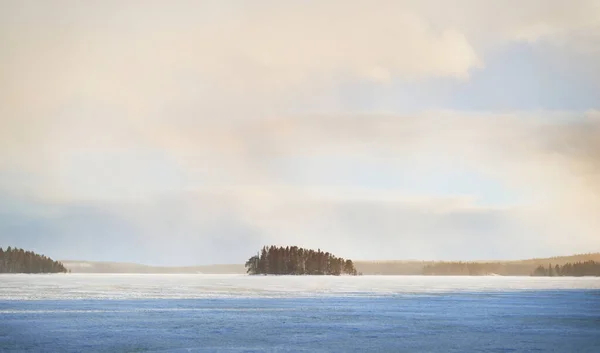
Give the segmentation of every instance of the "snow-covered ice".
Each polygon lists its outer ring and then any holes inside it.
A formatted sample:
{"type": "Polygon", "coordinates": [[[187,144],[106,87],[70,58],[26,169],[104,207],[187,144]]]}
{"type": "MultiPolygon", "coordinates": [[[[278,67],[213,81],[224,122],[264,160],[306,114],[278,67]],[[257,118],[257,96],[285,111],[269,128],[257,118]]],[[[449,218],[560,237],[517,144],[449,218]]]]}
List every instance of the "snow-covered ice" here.
{"type": "Polygon", "coordinates": [[[344,277],[204,275],[69,275],[0,275],[0,352],[243,352],[266,351],[289,352],[295,351],[318,352],[520,352],[524,351],[553,352],[600,352],[600,278],[483,277],[360,276],[344,277]]]}
{"type": "Polygon", "coordinates": [[[490,276],[486,277],[450,276],[444,277],[424,276],[266,276],[226,275],[196,275],[192,274],[172,275],[128,274],[79,274],[33,275],[23,274],[19,275],[0,275],[0,300],[133,299],[182,299],[205,298],[307,297],[338,296],[366,296],[370,297],[379,296],[469,292],[499,292],[545,290],[588,289],[600,289],[600,278],[590,277],[515,277],[490,276]]]}

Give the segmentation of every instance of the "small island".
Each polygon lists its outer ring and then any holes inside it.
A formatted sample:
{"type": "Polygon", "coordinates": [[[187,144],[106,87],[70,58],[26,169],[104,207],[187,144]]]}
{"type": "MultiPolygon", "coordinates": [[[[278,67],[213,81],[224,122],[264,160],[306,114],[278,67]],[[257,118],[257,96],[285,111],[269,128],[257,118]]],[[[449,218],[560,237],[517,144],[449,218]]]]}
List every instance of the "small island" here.
{"type": "Polygon", "coordinates": [[[248,274],[255,275],[261,274],[266,275],[333,275],[338,276],[343,274],[348,275],[358,275],[357,271],[354,266],[352,260],[337,257],[330,253],[319,250],[306,249],[295,246],[278,247],[276,246],[264,246],[261,251],[247,261],[245,265],[248,274]]]}
{"type": "Polygon", "coordinates": [[[0,273],[64,273],[68,271],[61,262],[55,261],[48,257],[18,248],[13,248],[9,246],[5,251],[0,246],[0,273]]]}

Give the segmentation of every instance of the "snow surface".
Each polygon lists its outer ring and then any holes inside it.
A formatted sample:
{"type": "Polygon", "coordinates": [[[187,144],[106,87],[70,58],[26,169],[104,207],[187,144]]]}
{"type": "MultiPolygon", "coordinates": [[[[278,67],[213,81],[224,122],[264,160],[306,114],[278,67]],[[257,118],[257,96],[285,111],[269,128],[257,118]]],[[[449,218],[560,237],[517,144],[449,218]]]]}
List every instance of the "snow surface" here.
{"type": "Polygon", "coordinates": [[[600,352],[600,278],[488,277],[437,277],[401,276],[322,277],[211,275],[69,275],[0,275],[0,352],[256,352],[261,351],[296,352],[600,352]]]}
{"type": "Polygon", "coordinates": [[[0,300],[115,299],[181,299],[204,298],[308,297],[337,296],[363,297],[460,292],[489,292],[578,289],[600,289],[600,278],[592,277],[514,277],[492,276],[480,277],[456,276],[339,276],[262,276],[185,274],[180,275],[166,274],[77,274],[35,275],[21,274],[19,275],[0,275],[1,290],[0,300]]]}

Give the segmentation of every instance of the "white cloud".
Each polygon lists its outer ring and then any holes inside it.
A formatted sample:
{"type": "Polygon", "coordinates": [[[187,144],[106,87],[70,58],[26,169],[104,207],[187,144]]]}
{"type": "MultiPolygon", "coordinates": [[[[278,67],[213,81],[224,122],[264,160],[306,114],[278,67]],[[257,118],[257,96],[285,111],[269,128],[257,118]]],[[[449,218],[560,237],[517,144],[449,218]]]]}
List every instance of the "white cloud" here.
{"type": "Polygon", "coordinates": [[[13,54],[7,58],[7,77],[28,86],[43,80],[45,90],[56,84],[52,79],[60,79],[61,89],[77,89],[84,82],[86,90],[93,91],[112,84],[125,84],[125,89],[147,89],[146,84],[162,86],[189,75],[196,76],[201,80],[210,80],[214,88],[235,92],[253,87],[273,93],[282,87],[316,81],[327,81],[342,76],[353,76],[370,79],[376,71],[378,80],[384,71],[394,77],[452,76],[467,77],[470,69],[480,65],[480,59],[461,32],[453,28],[435,28],[424,18],[405,5],[388,2],[381,7],[365,2],[329,2],[295,3],[269,2],[248,7],[236,2],[230,12],[217,11],[207,3],[188,6],[181,3],[172,5],[162,3],[154,4],[163,11],[145,11],[147,4],[123,3],[113,8],[105,2],[80,3],[65,9],[57,5],[38,4],[50,12],[43,14],[13,5],[4,15],[18,17],[18,21],[7,19],[2,30],[7,38],[2,50],[13,54]],[[194,13],[197,17],[186,15],[185,10],[194,13]]]}
{"type": "Polygon", "coordinates": [[[7,87],[2,87],[2,94],[21,103],[34,95],[36,101],[46,103],[79,94],[90,95],[98,98],[123,100],[140,110],[150,101],[186,95],[206,95],[205,104],[212,104],[214,92],[225,92],[239,100],[250,93],[252,97],[272,100],[284,91],[300,92],[305,87],[323,86],[349,78],[387,82],[391,79],[418,79],[436,77],[468,78],[471,70],[483,67],[483,57],[507,42],[548,40],[568,43],[576,37],[590,44],[597,43],[600,15],[598,1],[581,0],[572,2],[539,0],[525,2],[462,0],[452,2],[426,1],[328,1],[296,3],[275,1],[243,2],[233,1],[215,2],[88,2],[63,6],[58,3],[34,2],[29,4],[3,3],[0,31],[0,49],[5,54],[0,72],[7,87]]]}
{"type": "MultiPolygon", "coordinates": [[[[61,128],[63,144],[48,151],[46,156],[53,156],[45,165],[61,162],[52,169],[43,168],[29,174],[35,176],[33,185],[37,195],[50,195],[46,202],[63,204],[92,203],[108,200],[119,205],[135,205],[118,212],[139,236],[139,242],[156,238],[157,244],[167,242],[161,235],[168,233],[183,243],[191,236],[199,244],[227,239],[227,218],[236,225],[235,235],[252,234],[254,242],[299,242],[313,246],[319,243],[351,253],[355,257],[372,257],[383,244],[412,244],[411,252],[399,252],[408,257],[443,257],[444,245],[452,238],[453,254],[458,254],[460,244],[492,244],[506,253],[508,244],[519,244],[520,249],[541,255],[580,251],[599,246],[596,230],[600,227],[595,212],[600,206],[598,195],[598,124],[595,111],[586,115],[563,113],[481,114],[443,111],[404,116],[383,115],[306,117],[243,121],[190,121],[174,119],[138,126],[130,124],[131,133],[105,141],[102,134],[80,134],[85,125],[61,128]],[[439,194],[439,187],[452,172],[477,173],[480,177],[472,181],[493,180],[503,190],[519,195],[520,200],[496,207],[493,200],[482,200],[483,194],[455,191],[456,178],[446,180],[449,194],[439,194]],[[415,179],[433,179],[436,185],[425,184],[420,187],[434,187],[430,194],[414,194],[415,179]],[[359,177],[366,172],[369,179],[359,177]]],[[[102,127],[108,131],[121,131],[117,121],[102,127]]]]}
{"type": "MultiPolygon", "coordinates": [[[[312,105],[321,103],[330,111],[345,111],[345,103],[333,93],[348,82],[374,82],[392,87],[395,81],[412,82],[434,78],[468,79],[473,69],[483,69],[485,57],[512,42],[566,44],[565,50],[597,47],[598,1],[532,1],[524,2],[466,0],[453,2],[426,1],[212,2],[81,2],[64,6],[54,2],[4,2],[0,7],[0,187],[21,195],[32,194],[53,204],[94,203],[106,198],[121,204],[137,199],[143,211],[124,210],[125,223],[145,235],[166,232],[178,222],[177,234],[186,239],[199,232],[226,233],[227,214],[235,221],[234,234],[259,234],[266,239],[305,239],[316,242],[329,233],[332,248],[343,242],[347,234],[357,255],[366,242],[368,224],[381,242],[410,243],[426,258],[428,236],[443,244],[443,233],[472,241],[477,233],[464,220],[466,214],[501,229],[489,237],[502,237],[514,231],[539,244],[547,234],[547,249],[564,247],[561,232],[568,229],[574,250],[596,245],[598,197],[598,122],[580,115],[564,126],[546,122],[571,115],[543,112],[502,114],[435,111],[408,115],[310,115],[312,105]],[[523,200],[504,209],[486,204],[479,195],[414,195],[407,192],[402,176],[416,180],[434,175],[441,178],[447,171],[476,172],[521,196],[523,200]],[[152,206],[158,196],[188,192],[221,195],[189,202],[174,196],[171,211],[152,206]],[[387,176],[385,185],[371,185],[387,176]],[[554,229],[542,225],[551,218],[554,229]]],[[[78,214],[66,220],[66,232],[78,233],[82,223],[72,224],[78,214]]],[[[122,231],[120,220],[107,222],[117,233],[122,231]]]]}

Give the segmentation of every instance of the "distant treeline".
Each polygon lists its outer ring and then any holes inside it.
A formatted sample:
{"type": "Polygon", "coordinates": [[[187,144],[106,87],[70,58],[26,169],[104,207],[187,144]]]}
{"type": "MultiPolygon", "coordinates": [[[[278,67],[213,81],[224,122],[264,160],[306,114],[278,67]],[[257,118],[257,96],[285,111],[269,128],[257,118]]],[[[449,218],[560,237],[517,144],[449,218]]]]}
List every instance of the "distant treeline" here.
{"type": "Polygon", "coordinates": [[[600,276],[600,262],[596,262],[591,260],[589,261],[573,263],[567,263],[561,266],[557,264],[555,265],[549,264],[547,267],[543,266],[538,266],[531,275],[536,276],[600,276]]]}
{"type": "Polygon", "coordinates": [[[569,263],[583,262],[592,260],[600,263],[600,253],[586,253],[566,256],[559,256],[548,258],[534,258],[521,260],[462,262],[440,261],[395,260],[389,261],[356,261],[355,265],[358,271],[366,275],[486,275],[495,274],[507,276],[530,276],[539,265],[546,266],[550,263],[554,265],[563,265],[569,263]]]}
{"type": "Polygon", "coordinates": [[[10,246],[4,251],[0,246],[0,273],[54,273],[67,272],[67,270],[62,263],[52,260],[51,258],[18,248],[11,248],[10,246]]]}
{"type": "Polygon", "coordinates": [[[339,258],[328,252],[322,252],[319,248],[317,251],[309,249],[300,248],[296,246],[288,247],[265,246],[257,255],[253,256],[246,262],[245,266],[248,274],[266,274],[289,275],[339,275],[343,274],[354,275],[358,275],[352,260],[339,258]]]}
{"type": "Polygon", "coordinates": [[[428,264],[423,267],[423,275],[445,275],[460,276],[469,275],[473,276],[484,275],[527,276],[531,275],[536,276],[600,276],[600,263],[590,260],[580,262],[559,264],[544,266],[539,264],[537,268],[532,264],[525,262],[490,263],[468,262],[436,262],[428,264]]]}
{"type": "Polygon", "coordinates": [[[541,265],[554,264],[563,265],[569,263],[592,261],[600,262],[600,253],[598,252],[595,253],[591,252],[589,253],[585,253],[566,256],[557,256],[545,258],[536,258],[524,260],[517,261],[517,262],[534,264],[537,266],[541,265]]]}
{"type": "Polygon", "coordinates": [[[445,275],[456,276],[473,276],[490,275],[519,276],[526,276],[530,275],[533,268],[531,264],[516,263],[484,262],[434,262],[423,266],[423,275],[436,275],[441,276],[445,275]]]}

